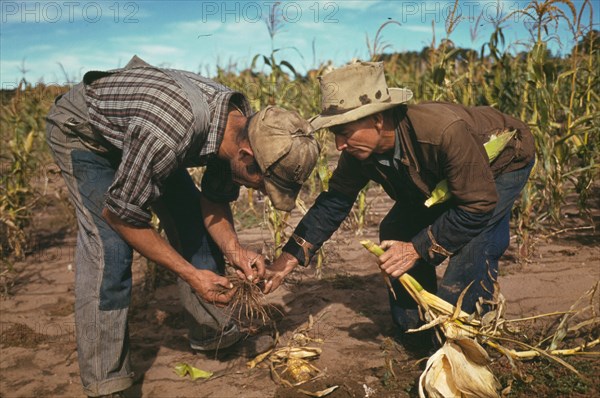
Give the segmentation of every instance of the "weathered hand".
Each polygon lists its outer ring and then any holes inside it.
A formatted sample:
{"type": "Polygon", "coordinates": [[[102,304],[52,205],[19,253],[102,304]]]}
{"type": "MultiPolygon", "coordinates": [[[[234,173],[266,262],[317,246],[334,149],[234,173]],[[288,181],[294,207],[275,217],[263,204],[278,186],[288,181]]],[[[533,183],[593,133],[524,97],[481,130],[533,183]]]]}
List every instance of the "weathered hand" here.
{"type": "Polygon", "coordinates": [[[237,268],[236,272],[239,277],[243,279],[247,279],[250,281],[257,281],[263,278],[265,274],[265,258],[260,254],[236,244],[234,249],[228,251],[226,254],[228,261],[237,268]]]}
{"type": "Polygon", "coordinates": [[[228,279],[207,270],[195,270],[193,274],[186,279],[186,280],[203,300],[221,307],[228,304],[236,290],[228,279]]]}
{"type": "Polygon", "coordinates": [[[297,259],[289,253],[283,252],[280,257],[275,260],[272,265],[266,268],[266,277],[265,275],[266,282],[263,291],[266,294],[273,292],[279,287],[286,277],[294,268],[298,263],[297,259]]]}
{"type": "Polygon", "coordinates": [[[398,278],[412,268],[420,257],[418,253],[416,252],[412,243],[390,240],[382,241],[380,245],[382,249],[387,250],[379,258],[380,268],[391,277],[398,278]]]}

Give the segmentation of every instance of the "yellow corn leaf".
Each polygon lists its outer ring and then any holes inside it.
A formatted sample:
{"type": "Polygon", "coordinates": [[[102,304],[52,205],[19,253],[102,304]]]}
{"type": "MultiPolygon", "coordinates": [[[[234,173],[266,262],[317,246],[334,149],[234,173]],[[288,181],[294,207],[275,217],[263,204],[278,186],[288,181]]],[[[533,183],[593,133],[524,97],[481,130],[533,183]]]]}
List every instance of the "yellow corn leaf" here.
{"type": "Polygon", "coordinates": [[[181,377],[184,377],[189,374],[192,380],[196,380],[200,378],[206,379],[211,377],[213,374],[213,372],[201,370],[190,365],[185,363],[178,363],[174,369],[175,373],[181,377]]]}
{"type": "Polygon", "coordinates": [[[25,153],[30,153],[33,146],[34,136],[34,131],[31,131],[27,136],[25,139],[24,144],[24,149],[25,153]]]}
{"type": "Polygon", "coordinates": [[[296,347],[287,347],[278,350],[272,354],[274,355],[272,356],[282,359],[298,358],[299,359],[307,358],[316,357],[320,355],[322,351],[319,347],[304,347],[300,348],[296,347]]]}

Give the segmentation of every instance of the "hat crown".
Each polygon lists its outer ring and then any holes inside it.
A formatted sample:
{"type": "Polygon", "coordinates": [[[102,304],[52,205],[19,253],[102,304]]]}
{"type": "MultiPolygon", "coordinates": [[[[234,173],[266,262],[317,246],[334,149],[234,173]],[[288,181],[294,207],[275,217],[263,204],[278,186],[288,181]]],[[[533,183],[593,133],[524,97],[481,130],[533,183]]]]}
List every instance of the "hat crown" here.
{"type": "Polygon", "coordinates": [[[390,103],[391,99],[390,92],[385,79],[383,62],[357,62],[341,68],[335,69],[327,74],[319,78],[322,96],[322,115],[334,115],[344,113],[364,105],[380,103],[390,103]]]}
{"type": "Polygon", "coordinates": [[[314,130],[352,122],[373,114],[381,112],[407,102],[413,97],[412,91],[406,88],[389,88],[385,79],[383,62],[356,62],[331,71],[319,78],[322,97],[321,102],[321,113],[310,119],[310,123],[314,130]]]}
{"type": "Polygon", "coordinates": [[[294,207],[295,197],[300,187],[309,176],[316,163],[319,152],[319,147],[312,133],[312,129],[309,123],[296,112],[273,106],[268,106],[252,117],[248,128],[249,141],[256,160],[265,178],[267,192],[275,207],[284,210],[290,210],[294,207]]]}

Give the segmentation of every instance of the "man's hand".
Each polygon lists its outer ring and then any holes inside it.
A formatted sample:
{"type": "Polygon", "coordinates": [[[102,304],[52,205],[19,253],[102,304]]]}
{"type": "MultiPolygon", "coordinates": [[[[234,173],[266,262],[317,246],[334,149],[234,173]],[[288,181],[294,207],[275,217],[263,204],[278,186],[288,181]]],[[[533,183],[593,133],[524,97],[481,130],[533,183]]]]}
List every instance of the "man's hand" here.
{"type": "Polygon", "coordinates": [[[214,304],[220,307],[225,306],[232,298],[236,290],[228,279],[207,270],[200,270],[197,269],[185,279],[201,298],[207,302],[214,304]]]}
{"type": "Polygon", "coordinates": [[[387,251],[379,257],[380,268],[391,277],[398,278],[412,268],[420,257],[418,253],[416,252],[412,243],[391,240],[381,241],[380,247],[387,251]]]}
{"type": "Polygon", "coordinates": [[[229,262],[237,268],[236,273],[242,279],[247,279],[250,281],[257,281],[263,278],[265,274],[265,260],[263,256],[251,250],[246,249],[236,243],[232,249],[227,250],[226,255],[229,262]]]}
{"type": "Polygon", "coordinates": [[[210,235],[221,250],[225,255],[228,261],[237,268],[236,272],[239,277],[251,281],[256,281],[264,277],[265,269],[265,261],[263,256],[253,251],[243,248],[240,244],[234,228],[233,218],[229,204],[213,202],[201,194],[200,199],[204,223],[210,235]]]}
{"type": "Polygon", "coordinates": [[[152,228],[148,227],[144,228],[135,227],[121,220],[109,210],[105,208],[102,214],[108,224],[136,250],[144,256],[174,272],[184,280],[206,301],[222,306],[228,303],[235,292],[228,279],[207,270],[199,270],[195,268],[187,261],[164,239],[152,228]]]}
{"type": "Polygon", "coordinates": [[[273,292],[279,287],[286,277],[294,268],[298,263],[297,259],[289,253],[284,252],[275,260],[273,264],[266,269],[266,277],[265,275],[266,282],[263,291],[266,294],[273,292]]]}

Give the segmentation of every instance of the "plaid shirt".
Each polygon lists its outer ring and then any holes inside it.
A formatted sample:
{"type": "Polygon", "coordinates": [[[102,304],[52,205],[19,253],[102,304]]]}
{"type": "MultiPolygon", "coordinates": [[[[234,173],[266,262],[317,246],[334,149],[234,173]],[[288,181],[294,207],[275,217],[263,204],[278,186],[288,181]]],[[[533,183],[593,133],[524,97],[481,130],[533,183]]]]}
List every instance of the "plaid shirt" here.
{"type": "Polygon", "coordinates": [[[252,113],[249,103],[243,95],[213,81],[192,73],[180,71],[200,92],[208,107],[210,120],[204,121],[208,128],[195,132],[196,125],[190,96],[166,71],[155,68],[135,68],[122,70],[94,81],[86,86],[86,100],[88,104],[90,125],[111,144],[122,151],[121,161],[112,184],[107,193],[105,205],[111,211],[125,221],[137,226],[148,226],[151,219],[149,208],[162,194],[161,189],[166,178],[179,168],[208,165],[202,184],[202,191],[210,198],[217,201],[230,201],[236,199],[239,189],[229,178],[224,178],[224,172],[231,176],[228,163],[215,157],[223,138],[230,102],[235,102],[246,116],[252,113]]]}

